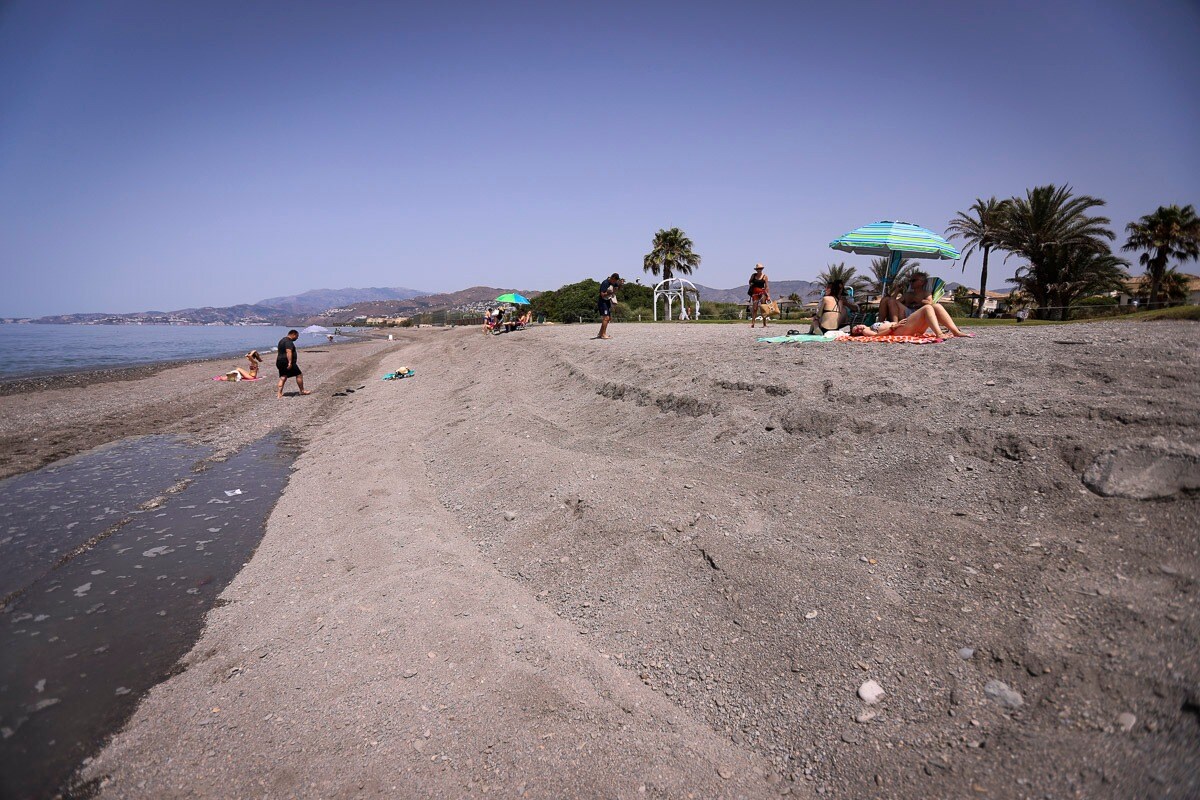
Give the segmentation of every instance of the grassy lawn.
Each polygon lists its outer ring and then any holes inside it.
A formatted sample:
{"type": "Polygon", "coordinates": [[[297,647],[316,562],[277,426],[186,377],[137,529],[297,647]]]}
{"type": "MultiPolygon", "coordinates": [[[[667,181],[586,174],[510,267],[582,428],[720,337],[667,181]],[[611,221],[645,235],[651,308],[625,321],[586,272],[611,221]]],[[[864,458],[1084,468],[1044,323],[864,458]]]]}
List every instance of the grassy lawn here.
{"type": "MultiPolygon", "coordinates": [[[[1186,305],[1109,317],[1081,318],[1059,321],[1029,319],[1020,323],[1014,319],[995,319],[955,318],[955,322],[960,326],[987,327],[1020,325],[1028,327],[1098,322],[1177,320],[1200,321],[1200,306],[1186,305]]],[[[806,328],[810,324],[811,316],[807,316],[787,319],[772,318],[771,327],[806,328]]],[[[730,320],[706,318],[698,320],[692,320],[690,324],[737,324],[748,325],[748,320],[739,319],[730,320]]],[[[632,319],[614,320],[614,322],[637,322],[636,316],[632,319]]],[[[647,322],[651,321],[648,315],[642,318],[647,322]]]]}
{"type": "MultiPolygon", "coordinates": [[[[1065,322],[1028,319],[1020,325],[1054,325],[1099,322],[1178,320],[1200,321],[1200,306],[1186,305],[1148,311],[1137,312],[1118,316],[1070,319],[1065,322]]],[[[957,325],[978,326],[1017,325],[1017,321],[1013,319],[969,319],[955,319],[957,325]]]]}

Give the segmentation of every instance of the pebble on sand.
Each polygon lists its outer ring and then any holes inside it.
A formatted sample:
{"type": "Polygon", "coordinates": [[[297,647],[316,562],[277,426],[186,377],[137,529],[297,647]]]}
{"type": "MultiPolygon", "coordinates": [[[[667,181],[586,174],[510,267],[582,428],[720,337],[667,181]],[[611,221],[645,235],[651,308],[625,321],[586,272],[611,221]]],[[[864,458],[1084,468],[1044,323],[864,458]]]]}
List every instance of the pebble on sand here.
{"type": "Polygon", "coordinates": [[[885,692],[881,685],[874,680],[867,680],[861,684],[857,691],[858,695],[863,701],[869,705],[876,704],[884,696],[885,692]]]}
{"type": "Polygon", "coordinates": [[[1135,715],[1129,712],[1124,712],[1117,716],[1117,723],[1123,732],[1130,732],[1136,724],[1137,718],[1135,715]]]}
{"type": "Polygon", "coordinates": [[[973,648],[966,647],[959,649],[958,654],[962,660],[970,660],[973,656],[975,652],[973,648]]]}
{"type": "Polygon", "coordinates": [[[506,521],[513,521],[516,519],[516,515],[514,512],[505,510],[503,513],[503,516],[506,521]]]}
{"type": "Polygon", "coordinates": [[[994,679],[985,684],[984,691],[987,696],[1007,708],[1014,709],[1020,708],[1024,703],[1023,699],[1019,692],[1015,691],[1002,681],[994,679]]]}

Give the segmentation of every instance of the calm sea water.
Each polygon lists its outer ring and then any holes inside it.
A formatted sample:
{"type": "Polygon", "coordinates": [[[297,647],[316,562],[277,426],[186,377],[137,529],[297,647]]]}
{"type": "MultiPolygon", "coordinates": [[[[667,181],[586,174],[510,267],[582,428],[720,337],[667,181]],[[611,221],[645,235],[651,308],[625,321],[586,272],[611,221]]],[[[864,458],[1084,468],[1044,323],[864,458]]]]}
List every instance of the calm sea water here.
{"type": "MultiPolygon", "coordinates": [[[[271,326],[237,327],[233,326],[98,325],[0,324],[0,377],[6,378],[100,368],[110,368],[166,361],[216,357],[227,355],[237,357],[251,349],[259,349],[268,365],[273,359],[269,354],[290,328],[271,326]]],[[[302,334],[296,345],[302,347],[326,343],[325,336],[302,334]]]]}

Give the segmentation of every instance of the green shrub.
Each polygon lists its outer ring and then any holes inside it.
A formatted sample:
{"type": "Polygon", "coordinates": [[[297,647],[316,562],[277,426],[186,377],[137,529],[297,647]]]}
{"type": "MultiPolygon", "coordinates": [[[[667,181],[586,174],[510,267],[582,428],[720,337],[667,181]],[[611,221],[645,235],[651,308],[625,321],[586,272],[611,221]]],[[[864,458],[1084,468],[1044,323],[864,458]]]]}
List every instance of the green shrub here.
{"type": "MultiPolygon", "coordinates": [[[[556,290],[545,292],[532,300],[531,307],[535,316],[544,315],[547,320],[561,323],[594,322],[599,320],[597,308],[599,297],[599,282],[591,278],[576,283],[565,285],[556,290]]],[[[631,311],[638,308],[647,309],[652,306],[653,290],[649,287],[627,282],[617,293],[618,302],[614,308],[614,319],[636,319],[636,311],[630,316],[631,311]]]]}
{"type": "Polygon", "coordinates": [[[1072,303],[1072,307],[1097,307],[1118,306],[1118,299],[1114,297],[1101,295],[1097,296],[1082,298],[1072,303]]]}

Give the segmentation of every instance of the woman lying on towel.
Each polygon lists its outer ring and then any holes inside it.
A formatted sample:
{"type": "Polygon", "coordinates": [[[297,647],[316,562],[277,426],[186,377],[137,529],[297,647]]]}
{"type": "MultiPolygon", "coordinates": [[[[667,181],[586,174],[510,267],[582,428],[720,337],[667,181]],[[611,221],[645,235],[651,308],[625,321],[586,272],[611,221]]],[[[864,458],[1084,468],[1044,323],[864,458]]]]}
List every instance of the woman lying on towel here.
{"type": "Polygon", "coordinates": [[[973,337],[974,334],[965,333],[958,328],[948,314],[942,319],[932,305],[922,305],[913,311],[910,315],[900,322],[881,322],[872,328],[865,325],[855,325],[851,331],[851,336],[905,336],[924,337],[927,329],[932,330],[934,338],[939,342],[944,338],[942,328],[943,322],[953,337],[973,337]]]}

